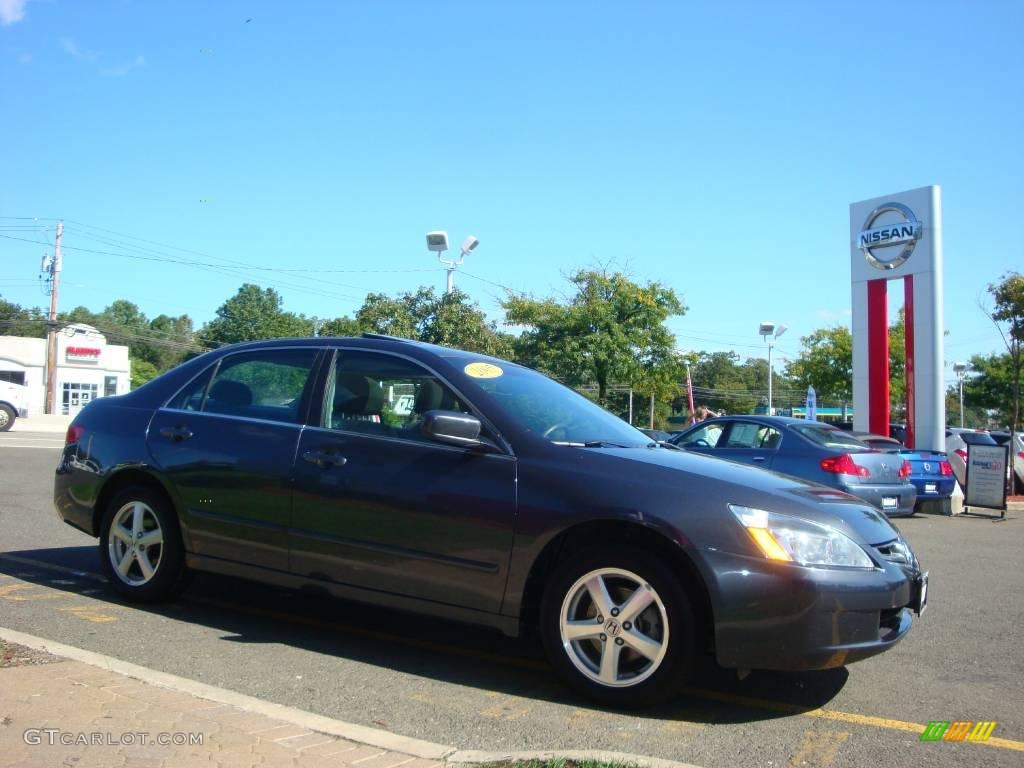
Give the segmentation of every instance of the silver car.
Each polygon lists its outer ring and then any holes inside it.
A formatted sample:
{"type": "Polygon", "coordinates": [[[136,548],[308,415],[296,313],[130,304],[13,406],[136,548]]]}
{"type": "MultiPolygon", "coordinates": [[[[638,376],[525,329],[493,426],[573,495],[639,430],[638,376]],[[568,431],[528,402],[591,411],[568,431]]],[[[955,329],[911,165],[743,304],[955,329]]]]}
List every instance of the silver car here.
{"type": "Polygon", "coordinates": [[[945,452],[952,467],[955,476],[962,489],[966,487],[966,471],[967,449],[968,444],[985,445],[998,445],[987,431],[962,428],[947,428],[945,452]]]}

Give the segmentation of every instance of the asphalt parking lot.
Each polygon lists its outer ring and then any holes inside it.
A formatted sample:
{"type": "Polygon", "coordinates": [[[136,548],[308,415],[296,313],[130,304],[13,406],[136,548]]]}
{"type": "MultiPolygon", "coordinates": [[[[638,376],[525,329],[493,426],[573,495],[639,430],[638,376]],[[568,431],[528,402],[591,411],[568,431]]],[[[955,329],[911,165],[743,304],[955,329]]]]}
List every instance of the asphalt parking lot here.
{"type": "Polygon", "coordinates": [[[0,433],[0,625],[139,664],[355,723],[468,749],[606,749],[674,759],[706,766],[853,766],[896,765],[1019,766],[1024,758],[1024,656],[1022,645],[1024,574],[1024,519],[915,517],[898,523],[931,573],[929,608],[902,644],[887,654],[839,670],[799,675],[755,672],[745,680],[711,666],[669,706],[639,715],[603,711],[573,696],[554,679],[534,642],[508,640],[490,632],[219,578],[198,575],[182,598],[162,606],[140,607],[122,603],[99,577],[94,541],[58,521],[51,504],[52,474],[61,441],[59,434],[0,433]],[[931,720],[994,720],[998,723],[988,744],[921,743],[919,730],[931,720]]]}

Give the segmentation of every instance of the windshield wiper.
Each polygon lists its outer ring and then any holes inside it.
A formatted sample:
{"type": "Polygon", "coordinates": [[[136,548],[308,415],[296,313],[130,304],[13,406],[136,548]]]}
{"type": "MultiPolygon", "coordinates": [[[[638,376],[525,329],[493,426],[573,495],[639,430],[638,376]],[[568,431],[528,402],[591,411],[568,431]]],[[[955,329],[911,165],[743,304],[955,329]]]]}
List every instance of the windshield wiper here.
{"type": "Polygon", "coordinates": [[[615,448],[631,448],[639,446],[629,445],[603,440],[591,440],[582,442],[574,441],[552,441],[552,444],[562,446],[575,447],[598,448],[606,447],[615,448]]]}

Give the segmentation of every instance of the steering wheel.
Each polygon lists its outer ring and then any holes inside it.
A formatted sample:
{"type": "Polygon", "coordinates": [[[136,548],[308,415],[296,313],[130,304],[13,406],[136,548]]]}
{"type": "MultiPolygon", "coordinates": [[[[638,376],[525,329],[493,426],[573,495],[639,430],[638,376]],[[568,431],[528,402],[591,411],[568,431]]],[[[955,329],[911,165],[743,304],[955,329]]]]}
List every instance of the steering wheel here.
{"type": "Polygon", "coordinates": [[[566,428],[567,424],[563,422],[557,422],[551,426],[542,433],[542,437],[545,439],[549,439],[549,436],[559,428],[566,428]]]}
{"type": "Polygon", "coordinates": [[[700,438],[690,444],[697,447],[703,447],[708,448],[712,447],[710,443],[704,438],[700,438]]]}

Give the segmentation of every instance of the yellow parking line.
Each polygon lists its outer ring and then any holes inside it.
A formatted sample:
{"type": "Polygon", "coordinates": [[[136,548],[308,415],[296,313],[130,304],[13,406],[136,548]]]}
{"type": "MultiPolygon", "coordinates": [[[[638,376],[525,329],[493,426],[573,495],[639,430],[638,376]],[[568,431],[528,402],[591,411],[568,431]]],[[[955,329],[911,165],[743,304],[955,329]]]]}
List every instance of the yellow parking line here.
{"type": "MultiPolygon", "coordinates": [[[[708,699],[789,714],[850,723],[891,730],[903,731],[919,735],[924,732],[926,726],[918,723],[820,708],[805,710],[797,705],[781,702],[776,702],[703,689],[685,688],[686,693],[708,699]]],[[[983,742],[970,742],[1019,751],[1024,751],[1024,741],[998,738],[991,738],[983,742]]]]}
{"type": "Polygon", "coordinates": [[[790,759],[789,764],[790,768],[801,768],[806,765],[815,768],[829,768],[833,763],[838,753],[839,748],[849,739],[850,733],[841,731],[829,731],[806,731],[803,738],[799,749],[790,759]]]}
{"type": "Polygon", "coordinates": [[[90,606],[73,606],[59,608],[60,611],[69,613],[81,619],[95,623],[107,623],[117,621],[115,617],[102,613],[90,606]]]}
{"type": "Polygon", "coordinates": [[[21,583],[7,584],[0,586],[0,598],[10,601],[25,602],[51,599],[55,599],[65,596],[62,594],[35,593],[31,594],[13,594],[19,591],[36,589],[38,585],[21,583]]]}
{"type": "Polygon", "coordinates": [[[534,705],[524,703],[523,700],[515,697],[510,697],[502,701],[497,703],[490,707],[479,711],[479,715],[490,718],[511,721],[519,719],[529,714],[534,705]]]}

